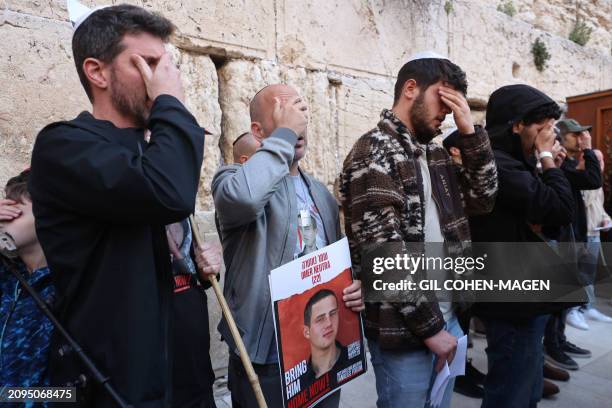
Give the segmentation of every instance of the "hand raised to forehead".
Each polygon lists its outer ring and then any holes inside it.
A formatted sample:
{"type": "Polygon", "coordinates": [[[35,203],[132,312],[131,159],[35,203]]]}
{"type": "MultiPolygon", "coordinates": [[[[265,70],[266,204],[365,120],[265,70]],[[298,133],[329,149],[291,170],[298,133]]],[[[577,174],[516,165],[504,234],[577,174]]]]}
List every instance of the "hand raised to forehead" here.
{"type": "Polygon", "coordinates": [[[464,95],[460,92],[446,86],[441,86],[439,89],[439,94],[442,100],[452,111],[457,128],[461,134],[465,135],[474,133],[475,131],[470,109],[467,101],[464,95]]]}
{"type": "Polygon", "coordinates": [[[184,102],[184,93],[181,78],[180,71],[173,62],[171,54],[166,51],[162,56],[153,70],[140,55],[134,54],[131,57],[131,61],[139,70],[143,79],[149,99],[153,101],[160,95],[164,94],[174,96],[182,102],[184,102]]]}
{"type": "Polygon", "coordinates": [[[581,148],[584,149],[591,149],[592,147],[592,138],[590,132],[587,130],[581,132],[579,137],[581,142],[581,148]]]}
{"type": "Polygon", "coordinates": [[[281,100],[277,97],[274,98],[275,101],[272,116],[274,128],[280,128],[282,127],[291,129],[298,135],[302,134],[306,129],[308,121],[307,110],[308,110],[307,106],[301,97],[297,96],[287,100],[284,104],[281,104],[281,100]]]}

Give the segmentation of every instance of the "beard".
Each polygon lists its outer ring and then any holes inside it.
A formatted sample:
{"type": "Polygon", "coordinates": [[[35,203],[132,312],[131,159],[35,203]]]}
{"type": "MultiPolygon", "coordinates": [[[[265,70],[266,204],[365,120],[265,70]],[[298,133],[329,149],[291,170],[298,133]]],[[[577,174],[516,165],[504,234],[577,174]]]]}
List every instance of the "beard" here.
{"type": "Polygon", "coordinates": [[[122,82],[116,74],[114,69],[111,69],[111,100],[114,107],[123,115],[130,118],[138,128],[145,128],[149,114],[149,110],[146,104],[147,100],[146,91],[143,97],[139,97],[137,93],[130,90],[132,87],[128,86],[122,82]]]}
{"type": "Polygon", "coordinates": [[[424,93],[421,93],[414,102],[409,113],[416,139],[421,143],[426,144],[430,142],[434,137],[440,133],[439,129],[435,128],[428,124],[427,120],[429,115],[424,103],[424,93]]]}

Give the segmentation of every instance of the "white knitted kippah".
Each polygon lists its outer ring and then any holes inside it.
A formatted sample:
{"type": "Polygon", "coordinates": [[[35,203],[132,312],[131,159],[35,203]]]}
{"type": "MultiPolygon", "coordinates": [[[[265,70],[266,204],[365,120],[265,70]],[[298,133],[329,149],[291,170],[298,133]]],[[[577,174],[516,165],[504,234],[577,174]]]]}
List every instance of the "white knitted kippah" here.
{"type": "Polygon", "coordinates": [[[428,51],[422,51],[414,54],[409,58],[407,62],[409,62],[421,59],[440,59],[449,60],[448,58],[442,55],[430,50],[426,50],[428,51]]]}
{"type": "Polygon", "coordinates": [[[98,6],[92,9],[82,4],[77,0],[67,0],[67,7],[70,21],[73,26],[73,32],[92,14],[96,11],[104,8],[109,6],[98,6]]]}

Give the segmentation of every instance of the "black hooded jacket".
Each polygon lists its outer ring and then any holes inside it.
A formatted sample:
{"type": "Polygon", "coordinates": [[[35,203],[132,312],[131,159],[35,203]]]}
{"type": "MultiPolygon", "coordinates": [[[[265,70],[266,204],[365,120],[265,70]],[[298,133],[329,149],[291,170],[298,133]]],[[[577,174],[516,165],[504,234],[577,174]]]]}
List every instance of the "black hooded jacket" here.
{"type": "Polygon", "coordinates": [[[522,151],[519,135],[508,132],[491,139],[492,146],[498,171],[499,190],[494,209],[490,214],[471,217],[470,224],[473,241],[478,242],[538,242],[542,240],[532,231],[531,225],[563,226],[573,221],[575,203],[571,187],[562,170],[555,168],[547,169],[539,177],[535,165],[535,160],[527,160],[522,151]]]}
{"type": "MultiPolygon", "coordinates": [[[[153,103],[148,125],[151,132],[151,142],[145,145],[143,129],[121,129],[86,112],[71,121],[54,123],[43,129],[37,137],[33,152],[30,184],[37,234],[48,261],[58,296],[57,314],[60,320],[122,397],[135,407],[162,407],[170,405],[171,367],[169,319],[173,282],[165,225],[187,218],[194,209],[203,155],[204,132],[195,119],[176,98],[162,94],[153,103]]],[[[82,373],[87,377],[85,387],[76,389],[79,406],[96,407],[116,406],[103,388],[97,385],[74,351],[67,348],[64,339],[56,332],[50,348],[50,368],[51,386],[61,386],[75,382],[82,373]]]]}
{"type": "MultiPolygon", "coordinates": [[[[537,172],[535,158],[525,158],[521,144],[520,136],[512,132],[512,124],[529,112],[524,110],[526,105],[531,110],[545,104],[554,103],[551,99],[536,89],[523,85],[515,85],[502,88],[504,98],[495,98],[495,92],[491,97],[487,110],[487,126],[497,167],[499,189],[493,211],[487,215],[473,216],[469,219],[473,242],[541,242],[542,240],[530,227],[535,224],[554,226],[561,226],[570,223],[573,219],[575,203],[570,185],[562,170],[555,168],[546,169],[540,176],[537,172]]],[[[505,303],[483,303],[474,305],[475,314],[483,316],[510,319],[521,319],[544,313],[535,304],[505,303]]]]}

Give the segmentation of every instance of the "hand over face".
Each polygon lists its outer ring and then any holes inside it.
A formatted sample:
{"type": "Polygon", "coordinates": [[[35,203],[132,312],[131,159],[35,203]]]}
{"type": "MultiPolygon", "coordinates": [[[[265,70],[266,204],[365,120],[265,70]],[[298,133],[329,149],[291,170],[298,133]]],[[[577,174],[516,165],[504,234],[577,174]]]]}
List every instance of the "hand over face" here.
{"type": "Polygon", "coordinates": [[[274,128],[284,127],[293,130],[298,136],[303,134],[306,129],[308,121],[307,109],[308,109],[306,104],[299,95],[288,100],[283,104],[280,99],[276,96],[272,115],[274,128]]]}
{"type": "Polygon", "coordinates": [[[23,213],[18,207],[16,202],[12,200],[6,199],[0,199],[0,222],[9,222],[19,217],[23,213]]]}
{"type": "Polygon", "coordinates": [[[166,51],[161,57],[153,70],[140,55],[134,54],[131,57],[132,63],[139,69],[145,85],[149,99],[153,101],[160,95],[165,94],[173,96],[184,103],[184,94],[180,72],[176,65],[173,63],[171,54],[166,51]]]}

